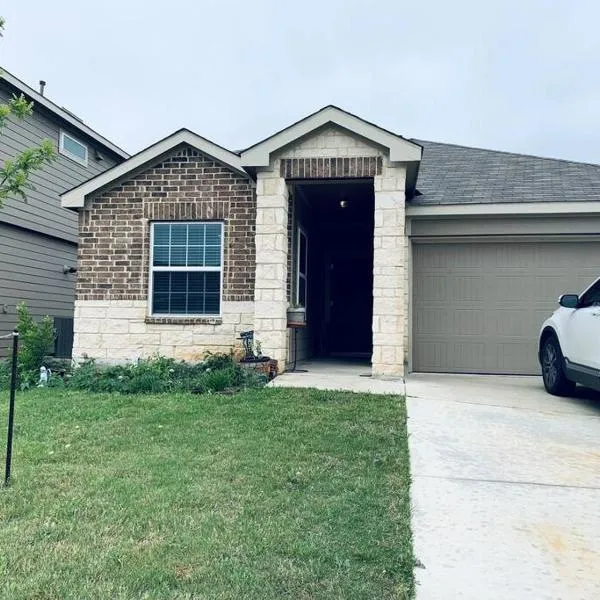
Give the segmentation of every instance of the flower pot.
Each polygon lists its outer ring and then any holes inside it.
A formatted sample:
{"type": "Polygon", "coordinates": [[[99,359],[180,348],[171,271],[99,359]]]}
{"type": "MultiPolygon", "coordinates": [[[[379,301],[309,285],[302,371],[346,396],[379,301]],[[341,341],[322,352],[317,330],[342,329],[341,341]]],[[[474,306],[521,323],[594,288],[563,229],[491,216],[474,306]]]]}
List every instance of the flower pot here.
{"type": "Polygon", "coordinates": [[[255,361],[249,360],[240,362],[240,366],[246,370],[254,372],[255,374],[264,376],[267,382],[271,380],[276,376],[278,371],[277,366],[277,361],[269,358],[270,357],[261,357],[261,359],[253,360],[255,361]]]}
{"type": "Polygon", "coordinates": [[[306,309],[303,307],[298,307],[296,308],[288,308],[287,313],[287,327],[304,327],[306,324],[306,309]]]}

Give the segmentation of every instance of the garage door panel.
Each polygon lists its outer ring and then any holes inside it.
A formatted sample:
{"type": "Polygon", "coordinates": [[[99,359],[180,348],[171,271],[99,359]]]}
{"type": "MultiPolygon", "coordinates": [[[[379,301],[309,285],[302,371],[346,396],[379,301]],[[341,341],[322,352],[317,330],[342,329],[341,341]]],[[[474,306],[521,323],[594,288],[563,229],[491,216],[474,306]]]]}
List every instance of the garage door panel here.
{"type": "MultiPolygon", "coordinates": [[[[503,246],[495,246],[489,247],[494,250],[495,260],[495,265],[500,268],[508,268],[512,269],[517,268],[527,270],[528,266],[535,260],[535,247],[523,248],[519,245],[507,245],[503,246]]],[[[489,268],[489,264],[485,266],[489,268]]]]}
{"type": "Polygon", "coordinates": [[[472,364],[475,372],[480,372],[485,371],[485,343],[471,339],[469,340],[457,340],[451,345],[452,351],[452,366],[453,370],[458,369],[463,364],[472,364]]]}
{"type": "Polygon", "coordinates": [[[486,315],[484,310],[476,309],[471,309],[459,308],[451,314],[448,319],[453,325],[451,333],[455,335],[474,335],[481,336],[485,335],[486,321],[486,315]]]}
{"type": "Polygon", "coordinates": [[[556,296],[556,290],[558,289],[562,290],[564,285],[564,277],[555,273],[539,275],[534,278],[534,293],[539,302],[543,302],[542,298],[548,298],[548,304],[555,307],[559,295],[562,291],[556,296]]]}
{"type": "Polygon", "coordinates": [[[490,344],[494,350],[496,360],[490,363],[488,372],[494,372],[518,374],[531,374],[528,357],[536,354],[536,344],[518,341],[495,343],[490,344]]]}
{"type": "Polygon", "coordinates": [[[557,298],[563,292],[580,292],[600,275],[600,242],[516,242],[480,242],[415,244],[413,250],[413,371],[536,374],[540,371],[537,360],[537,338],[541,324],[557,306],[557,298]]]}
{"type": "Polygon", "coordinates": [[[514,304],[515,299],[525,299],[532,300],[535,294],[531,284],[531,280],[526,272],[507,274],[501,270],[498,274],[493,272],[488,273],[489,286],[487,289],[489,292],[489,302],[494,302],[514,304]]]}
{"type": "MultiPolygon", "coordinates": [[[[524,333],[529,334],[537,332],[537,324],[533,324],[531,328],[529,325],[533,319],[527,319],[522,310],[517,307],[513,308],[507,308],[497,307],[492,311],[480,311],[484,313],[483,318],[487,324],[486,333],[493,339],[500,340],[505,337],[520,337],[524,333]],[[526,332],[522,331],[524,326],[528,326],[526,332]]],[[[527,311],[532,318],[531,311],[527,311]]]]}
{"type": "Polygon", "coordinates": [[[481,253],[476,251],[477,249],[467,246],[457,246],[453,248],[451,264],[449,266],[456,269],[466,268],[470,270],[480,268],[483,263],[483,257],[481,253]]]}
{"type": "Polygon", "coordinates": [[[447,340],[422,340],[414,349],[414,362],[422,367],[418,370],[427,371],[435,371],[438,364],[449,364],[450,354],[448,346],[449,344],[447,340]]]}
{"type": "Polygon", "coordinates": [[[449,275],[446,279],[446,284],[452,292],[448,299],[455,302],[480,302],[484,300],[484,295],[485,289],[482,276],[467,276],[459,274],[453,277],[449,275]],[[448,279],[453,279],[452,285],[448,285],[448,279]]]}
{"type": "Polygon", "coordinates": [[[439,308],[427,308],[415,315],[414,328],[417,333],[421,336],[434,335],[447,335],[453,333],[452,322],[448,317],[446,308],[441,307],[439,308]]]}
{"type": "Polygon", "coordinates": [[[443,275],[437,275],[427,273],[417,283],[416,281],[415,293],[422,297],[426,297],[430,299],[430,302],[444,302],[448,300],[446,296],[449,289],[447,282],[447,276],[443,275]]]}

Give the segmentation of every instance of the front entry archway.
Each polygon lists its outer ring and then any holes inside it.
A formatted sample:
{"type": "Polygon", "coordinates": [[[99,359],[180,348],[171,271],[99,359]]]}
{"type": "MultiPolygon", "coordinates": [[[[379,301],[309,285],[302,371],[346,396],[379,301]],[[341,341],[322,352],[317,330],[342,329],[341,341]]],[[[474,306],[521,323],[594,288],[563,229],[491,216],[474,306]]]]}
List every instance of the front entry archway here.
{"type": "Polygon", "coordinates": [[[291,213],[289,198],[291,184],[301,180],[319,181],[368,179],[373,191],[372,247],[373,251],[371,296],[372,300],[371,337],[372,347],[372,374],[378,376],[404,376],[406,360],[408,302],[407,285],[407,239],[405,233],[405,197],[408,163],[420,161],[421,149],[415,144],[332,107],[328,107],[244,152],[242,156],[243,167],[256,171],[257,183],[255,313],[255,330],[265,352],[278,360],[280,370],[284,369],[290,353],[286,317],[288,307],[293,300],[289,275],[294,268],[292,258],[293,230],[290,226],[291,213]]]}

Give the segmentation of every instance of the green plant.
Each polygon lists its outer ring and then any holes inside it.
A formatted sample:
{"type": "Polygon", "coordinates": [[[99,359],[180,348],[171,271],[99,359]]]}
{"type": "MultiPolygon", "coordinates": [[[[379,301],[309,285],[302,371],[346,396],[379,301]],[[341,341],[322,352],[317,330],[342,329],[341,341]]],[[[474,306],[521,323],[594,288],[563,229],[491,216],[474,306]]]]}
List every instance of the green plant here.
{"type": "Polygon", "coordinates": [[[37,382],[40,368],[43,364],[45,355],[52,351],[56,335],[52,320],[49,316],[45,316],[38,323],[33,319],[25,303],[21,302],[17,306],[19,341],[18,368],[21,387],[27,387],[37,382]]]}
{"type": "Polygon", "coordinates": [[[2,360],[0,363],[0,389],[7,389],[10,387],[11,367],[10,361],[6,360],[2,360]]]}
{"type": "Polygon", "coordinates": [[[111,366],[99,366],[92,360],[85,361],[65,379],[67,387],[92,392],[113,392],[127,394],[182,392],[193,391],[202,393],[207,392],[218,392],[228,389],[238,389],[248,387],[259,387],[263,383],[260,379],[249,376],[233,359],[229,354],[208,354],[205,360],[195,364],[175,360],[156,355],[132,364],[111,366]]]}
{"type": "MultiPolygon", "coordinates": [[[[2,208],[4,200],[10,197],[16,197],[26,201],[26,189],[35,189],[29,180],[31,173],[56,159],[56,152],[53,142],[48,139],[43,139],[38,147],[24,149],[13,158],[5,160],[0,169],[0,208],[2,208]]],[[[20,96],[13,95],[6,103],[0,103],[0,133],[8,118],[13,117],[21,120],[29,116],[33,113],[34,102],[29,102],[22,93],[20,96]]],[[[5,23],[4,18],[0,17],[0,36],[2,36],[5,23]]]]}
{"type": "MultiPolygon", "coordinates": [[[[0,491],[0,597],[6,600],[49,599],[171,600],[210,599],[276,600],[287,599],[401,600],[411,598],[414,563],[411,541],[409,460],[404,399],[397,397],[283,388],[250,390],[229,396],[176,394],[129,396],[36,388],[18,397],[17,416],[20,434],[17,438],[12,488],[0,491]]],[[[7,402],[7,393],[0,394],[0,442],[4,442],[7,402]]]]}
{"type": "Polygon", "coordinates": [[[200,364],[206,370],[223,369],[231,366],[234,364],[233,355],[231,354],[219,353],[215,353],[207,352],[205,358],[200,364]]]}

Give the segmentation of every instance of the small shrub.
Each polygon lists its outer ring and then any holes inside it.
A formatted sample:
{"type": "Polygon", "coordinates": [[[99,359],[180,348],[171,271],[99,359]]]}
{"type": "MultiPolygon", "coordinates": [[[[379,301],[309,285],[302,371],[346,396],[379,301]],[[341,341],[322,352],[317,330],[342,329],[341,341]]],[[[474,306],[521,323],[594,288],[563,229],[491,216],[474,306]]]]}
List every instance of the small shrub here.
{"type": "Polygon", "coordinates": [[[47,316],[36,322],[31,315],[25,303],[21,302],[17,306],[19,341],[18,365],[20,386],[25,387],[36,384],[39,378],[39,371],[47,354],[52,351],[56,335],[51,317],[47,316]]]}
{"type": "Polygon", "coordinates": [[[95,364],[94,360],[86,360],[77,367],[74,370],[69,379],[69,386],[78,389],[88,391],[94,391],[99,372],[95,364]]]}
{"type": "Polygon", "coordinates": [[[7,389],[10,387],[11,369],[11,365],[10,361],[6,360],[0,360],[0,389],[7,389]]]}
{"type": "Polygon", "coordinates": [[[92,360],[86,361],[73,371],[72,375],[65,379],[66,385],[71,388],[92,392],[114,392],[126,394],[178,392],[194,391],[198,393],[215,392],[246,387],[259,387],[262,383],[261,379],[251,376],[234,361],[232,356],[224,354],[210,354],[201,363],[193,364],[166,358],[157,355],[134,364],[111,366],[99,366],[92,360]]]}
{"type": "Polygon", "coordinates": [[[207,352],[204,359],[200,364],[203,366],[205,370],[209,370],[223,369],[231,367],[235,365],[233,358],[233,354],[215,353],[207,352]]]}

